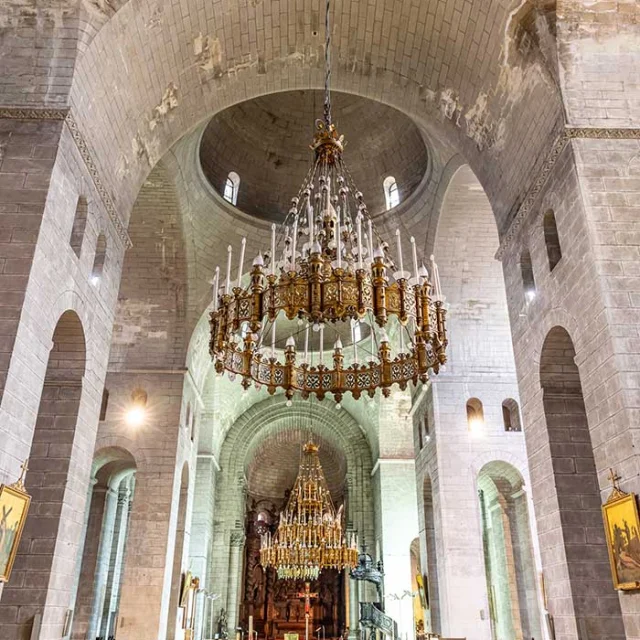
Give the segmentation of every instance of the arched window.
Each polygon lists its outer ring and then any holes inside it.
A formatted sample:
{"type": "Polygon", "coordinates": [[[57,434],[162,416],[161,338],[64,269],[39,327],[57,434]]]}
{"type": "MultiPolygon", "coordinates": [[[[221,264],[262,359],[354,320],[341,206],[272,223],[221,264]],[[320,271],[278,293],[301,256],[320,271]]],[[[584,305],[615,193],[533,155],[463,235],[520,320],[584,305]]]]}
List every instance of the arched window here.
{"type": "Polygon", "coordinates": [[[518,404],[514,399],[508,398],[502,402],[502,409],[504,428],[506,432],[518,432],[522,431],[518,404]]]}
{"type": "Polygon", "coordinates": [[[543,220],[544,235],[548,258],[550,271],[552,271],[561,259],[562,255],[558,233],[554,211],[549,209],[545,214],[543,220]]]}
{"type": "Polygon", "coordinates": [[[102,276],[106,255],[107,245],[105,235],[101,233],[97,241],[93,267],[91,275],[91,282],[95,287],[99,284],[102,276]]]}
{"type": "Polygon", "coordinates": [[[521,256],[520,263],[523,288],[526,301],[530,302],[536,297],[536,289],[531,258],[530,254],[528,250],[524,250],[521,256]]]}
{"type": "Polygon", "coordinates": [[[484,425],[484,415],[482,402],[476,398],[472,398],[467,401],[466,408],[468,426],[468,430],[473,433],[478,433],[484,425]]]}
{"type": "Polygon", "coordinates": [[[80,257],[81,250],[86,224],[88,213],[88,204],[86,198],[80,196],[77,202],[70,240],[71,247],[78,258],[80,257]]]}
{"type": "Polygon", "coordinates": [[[386,205],[387,211],[395,207],[400,203],[400,199],[398,187],[396,180],[393,176],[388,176],[383,183],[384,192],[385,192],[386,205]]]}
{"type": "Polygon", "coordinates": [[[109,392],[106,387],[103,390],[103,392],[100,411],[99,418],[100,421],[105,421],[107,413],[109,398],[109,392]]]}
{"type": "Polygon", "coordinates": [[[240,178],[238,174],[232,171],[228,175],[225,182],[223,194],[224,199],[231,203],[236,206],[238,193],[240,182],[240,178]]]}

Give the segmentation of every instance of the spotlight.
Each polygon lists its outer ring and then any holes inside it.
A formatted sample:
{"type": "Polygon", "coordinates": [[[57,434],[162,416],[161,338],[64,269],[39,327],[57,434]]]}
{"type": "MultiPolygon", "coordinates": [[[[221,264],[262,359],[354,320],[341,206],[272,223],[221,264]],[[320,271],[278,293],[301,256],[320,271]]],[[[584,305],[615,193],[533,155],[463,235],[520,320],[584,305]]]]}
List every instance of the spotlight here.
{"type": "Polygon", "coordinates": [[[132,392],[131,397],[132,403],[126,412],[125,416],[125,420],[128,426],[136,428],[142,425],[146,420],[147,395],[145,391],[141,389],[136,389],[132,392]]]}
{"type": "Polygon", "coordinates": [[[92,275],[90,281],[93,286],[98,286],[100,282],[100,276],[96,275],[92,275]]]}
{"type": "Polygon", "coordinates": [[[526,290],[525,295],[527,302],[530,302],[534,300],[536,296],[536,292],[535,289],[531,288],[526,290]]]}

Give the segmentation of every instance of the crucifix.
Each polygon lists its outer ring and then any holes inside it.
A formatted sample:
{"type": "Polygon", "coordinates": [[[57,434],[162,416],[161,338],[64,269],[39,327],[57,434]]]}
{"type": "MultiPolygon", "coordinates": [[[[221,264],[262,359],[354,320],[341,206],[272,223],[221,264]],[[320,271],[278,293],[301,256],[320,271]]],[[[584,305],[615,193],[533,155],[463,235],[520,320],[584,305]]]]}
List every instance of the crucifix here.
{"type": "Polygon", "coordinates": [[[309,640],[309,631],[310,609],[311,599],[314,599],[318,597],[318,593],[312,593],[310,590],[310,583],[305,581],[305,588],[304,592],[299,592],[298,595],[299,598],[304,598],[305,604],[305,640],[309,640]]]}

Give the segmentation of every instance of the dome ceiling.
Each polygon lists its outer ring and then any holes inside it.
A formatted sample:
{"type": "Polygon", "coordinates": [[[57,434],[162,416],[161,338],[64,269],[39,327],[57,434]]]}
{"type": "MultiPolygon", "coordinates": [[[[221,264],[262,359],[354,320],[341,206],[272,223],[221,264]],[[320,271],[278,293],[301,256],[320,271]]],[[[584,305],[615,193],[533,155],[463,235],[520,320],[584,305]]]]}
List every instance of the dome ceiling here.
{"type": "MultiPolygon", "coordinates": [[[[236,206],[246,213],[265,220],[282,221],[290,206],[291,198],[296,195],[314,157],[309,147],[313,136],[315,119],[322,115],[323,96],[321,91],[306,90],[271,94],[233,106],[215,115],[204,131],[200,148],[200,159],[203,172],[215,190],[221,195],[229,172],[236,172],[241,179],[236,206]]],[[[345,161],[373,216],[386,210],[383,180],[392,174],[397,181],[401,201],[405,200],[419,185],[428,167],[428,155],[421,133],[413,121],[397,110],[372,100],[349,94],[332,93],[332,115],[339,131],[346,138],[345,161]]]]}
{"type": "MultiPolygon", "coordinates": [[[[303,429],[292,429],[273,434],[261,442],[253,458],[249,463],[246,471],[248,483],[248,491],[253,497],[266,498],[277,501],[284,500],[285,491],[292,489],[297,477],[303,444],[308,440],[309,432],[303,429]]],[[[334,500],[339,501],[343,494],[346,475],[346,457],[333,443],[315,433],[312,438],[319,446],[319,455],[329,490],[334,500]]]]}

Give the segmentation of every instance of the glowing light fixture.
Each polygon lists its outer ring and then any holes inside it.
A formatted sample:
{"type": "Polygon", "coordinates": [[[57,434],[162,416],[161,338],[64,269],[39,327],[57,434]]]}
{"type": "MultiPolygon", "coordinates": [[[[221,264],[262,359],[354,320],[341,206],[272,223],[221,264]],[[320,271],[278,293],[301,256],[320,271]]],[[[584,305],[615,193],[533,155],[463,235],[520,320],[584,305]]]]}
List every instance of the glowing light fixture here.
{"type": "Polygon", "coordinates": [[[136,389],[131,393],[132,402],[125,414],[125,421],[128,426],[135,428],[140,426],[145,422],[147,414],[147,395],[145,391],[141,389],[136,389]]]}

